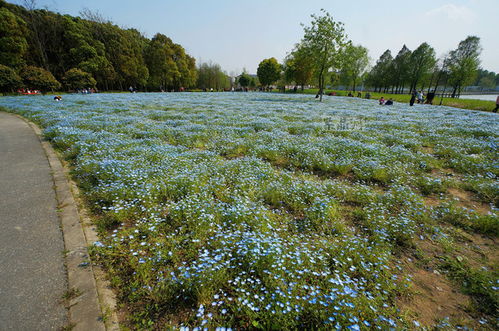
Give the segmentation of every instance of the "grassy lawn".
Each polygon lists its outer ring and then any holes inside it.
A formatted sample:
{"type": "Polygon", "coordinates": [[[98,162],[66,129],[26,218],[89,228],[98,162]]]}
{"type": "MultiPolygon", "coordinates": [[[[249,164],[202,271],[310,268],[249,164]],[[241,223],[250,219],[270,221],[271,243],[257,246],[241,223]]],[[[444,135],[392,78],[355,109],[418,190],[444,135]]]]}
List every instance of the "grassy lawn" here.
{"type": "MultiPolygon", "coordinates": [[[[493,101],[479,100],[467,99],[447,98],[443,98],[442,105],[447,106],[458,108],[473,110],[488,111],[492,111],[495,107],[495,102],[493,101]]],[[[405,103],[409,103],[411,96],[406,94],[401,94],[379,93],[370,92],[371,94],[371,99],[378,99],[383,96],[387,101],[390,98],[396,102],[405,103]]],[[[331,92],[335,92],[337,96],[347,96],[350,91],[330,90],[326,90],[325,95],[331,92]]],[[[316,94],[318,90],[316,89],[306,89],[302,91],[298,89],[297,93],[312,94],[316,94]]],[[[437,96],[434,100],[433,105],[440,105],[441,98],[437,96]]],[[[356,96],[358,92],[354,92],[354,96],[356,96]]],[[[364,97],[365,92],[361,93],[364,97]]],[[[287,91],[288,94],[293,92],[287,91]]]]}

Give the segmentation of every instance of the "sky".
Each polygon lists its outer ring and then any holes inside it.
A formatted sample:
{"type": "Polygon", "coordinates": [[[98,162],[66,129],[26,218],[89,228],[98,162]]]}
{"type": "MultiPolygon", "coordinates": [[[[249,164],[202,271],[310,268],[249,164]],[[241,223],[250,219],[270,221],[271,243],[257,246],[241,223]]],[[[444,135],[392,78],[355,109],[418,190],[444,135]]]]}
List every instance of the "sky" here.
{"type": "MultiPolygon", "coordinates": [[[[239,74],[244,68],[250,73],[255,73],[260,61],[274,56],[280,63],[304,35],[301,23],[308,25],[311,20],[310,15],[319,13],[321,8],[327,10],[335,21],[343,22],[345,31],[352,42],[367,47],[372,65],[386,49],[390,49],[394,57],[405,43],[412,51],[424,42],[428,42],[440,56],[457,47],[459,42],[469,35],[480,36],[482,46],[481,65],[483,69],[499,73],[499,0],[420,0],[416,1],[400,0],[251,0],[244,1],[230,0],[132,0],[36,0],[38,7],[65,14],[76,15],[84,8],[99,12],[103,17],[122,27],[135,28],[151,39],[156,33],[163,33],[182,46],[199,62],[212,62],[220,64],[229,74],[239,74]]],[[[24,0],[6,0],[11,3],[22,4],[24,0]]]]}

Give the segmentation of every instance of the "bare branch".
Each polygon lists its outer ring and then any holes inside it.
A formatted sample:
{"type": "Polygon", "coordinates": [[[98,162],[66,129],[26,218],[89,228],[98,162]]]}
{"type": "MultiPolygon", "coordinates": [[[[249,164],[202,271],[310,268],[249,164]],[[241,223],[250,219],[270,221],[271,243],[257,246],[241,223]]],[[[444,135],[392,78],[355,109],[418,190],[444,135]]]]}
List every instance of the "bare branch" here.
{"type": "Polygon", "coordinates": [[[96,10],[92,10],[86,7],[84,7],[79,13],[80,17],[89,21],[95,22],[98,23],[108,23],[111,21],[108,19],[104,18],[104,17],[101,13],[96,10]]]}

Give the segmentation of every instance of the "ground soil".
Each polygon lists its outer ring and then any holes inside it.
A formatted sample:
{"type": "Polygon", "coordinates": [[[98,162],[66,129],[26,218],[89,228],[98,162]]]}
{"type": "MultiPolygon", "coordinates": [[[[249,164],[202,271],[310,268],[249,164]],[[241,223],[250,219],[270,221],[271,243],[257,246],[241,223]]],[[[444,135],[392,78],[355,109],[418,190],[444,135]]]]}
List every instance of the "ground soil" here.
{"type": "MultiPolygon", "coordinates": [[[[499,253],[497,249],[497,239],[478,234],[465,232],[461,229],[447,225],[443,228],[454,238],[453,252],[448,252],[438,243],[426,238],[416,242],[414,254],[406,253],[401,259],[407,273],[412,275],[411,295],[398,299],[398,306],[423,326],[432,327],[440,320],[447,317],[457,325],[466,326],[479,329],[483,327],[477,323],[477,316],[472,316],[471,299],[468,295],[461,293],[460,289],[445,276],[438,268],[439,258],[444,255],[466,260],[472,268],[496,268],[499,264],[499,253]]],[[[472,193],[456,188],[449,188],[447,192],[448,196],[457,200],[460,206],[472,209],[481,214],[486,214],[490,212],[490,206],[476,200],[472,193]]],[[[433,196],[425,197],[425,206],[432,207],[438,206],[443,200],[433,196]]],[[[433,175],[442,176],[453,176],[453,172],[439,171],[433,175]]]]}

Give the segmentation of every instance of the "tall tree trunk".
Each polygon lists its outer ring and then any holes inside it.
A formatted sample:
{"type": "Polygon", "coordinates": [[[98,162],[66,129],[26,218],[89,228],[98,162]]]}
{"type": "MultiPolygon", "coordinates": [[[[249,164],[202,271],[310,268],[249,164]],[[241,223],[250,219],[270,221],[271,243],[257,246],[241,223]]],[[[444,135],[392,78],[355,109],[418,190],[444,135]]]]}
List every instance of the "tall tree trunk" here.
{"type": "Polygon", "coordinates": [[[323,78],[324,66],[321,66],[321,68],[319,72],[319,89],[317,94],[315,98],[320,97],[320,101],[322,102],[323,87],[323,83],[324,79],[323,78]]]}
{"type": "Polygon", "coordinates": [[[427,94],[430,93],[431,87],[433,83],[434,73],[432,73],[428,87],[427,94]]]}
{"type": "Polygon", "coordinates": [[[324,82],[323,71],[321,69],[320,82],[320,91],[319,89],[320,97],[320,101],[321,103],[323,98],[323,94],[324,82]]]}

